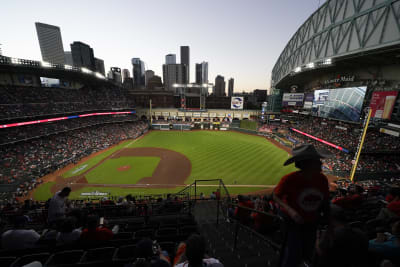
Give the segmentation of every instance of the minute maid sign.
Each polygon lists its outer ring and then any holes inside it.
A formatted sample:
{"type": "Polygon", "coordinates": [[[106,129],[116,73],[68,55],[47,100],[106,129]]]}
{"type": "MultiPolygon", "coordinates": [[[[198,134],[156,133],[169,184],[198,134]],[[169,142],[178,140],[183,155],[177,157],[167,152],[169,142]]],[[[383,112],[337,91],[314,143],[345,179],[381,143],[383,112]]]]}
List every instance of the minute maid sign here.
{"type": "Polygon", "coordinates": [[[232,97],[231,100],[231,109],[243,109],[244,98],[242,97],[232,97]]]}

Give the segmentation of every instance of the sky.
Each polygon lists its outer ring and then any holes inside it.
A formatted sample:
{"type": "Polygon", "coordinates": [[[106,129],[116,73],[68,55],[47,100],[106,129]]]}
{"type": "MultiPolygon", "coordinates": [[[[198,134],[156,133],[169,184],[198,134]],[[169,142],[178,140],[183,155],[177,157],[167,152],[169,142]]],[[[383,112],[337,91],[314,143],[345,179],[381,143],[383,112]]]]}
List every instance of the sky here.
{"type": "Polygon", "coordinates": [[[235,92],[269,89],[272,68],[286,45],[295,32],[324,0],[142,0],[73,0],[65,1],[43,0],[14,0],[1,3],[0,30],[0,44],[4,55],[23,59],[42,60],[34,22],[40,22],[60,26],[65,51],[70,51],[70,44],[76,40],[89,44],[94,50],[95,57],[105,60],[106,71],[111,67],[127,68],[132,72],[131,58],[138,57],[145,62],[146,70],[151,69],[162,78],[162,66],[165,62],[165,54],[176,54],[178,63],[180,62],[180,46],[186,45],[190,46],[190,81],[195,82],[195,63],[206,61],[209,65],[209,82],[214,84],[216,75],[224,75],[226,83],[230,77],[235,79],[235,92]]]}

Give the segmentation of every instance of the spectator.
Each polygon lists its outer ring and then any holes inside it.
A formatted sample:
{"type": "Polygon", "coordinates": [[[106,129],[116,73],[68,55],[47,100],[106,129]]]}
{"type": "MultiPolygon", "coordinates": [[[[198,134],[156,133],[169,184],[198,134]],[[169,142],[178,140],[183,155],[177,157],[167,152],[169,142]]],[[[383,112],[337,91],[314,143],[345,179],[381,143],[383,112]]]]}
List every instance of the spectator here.
{"type": "Polygon", "coordinates": [[[347,196],[340,197],[332,201],[332,203],[343,208],[344,209],[353,209],[357,208],[361,206],[363,202],[362,192],[364,191],[362,187],[357,185],[351,188],[349,192],[349,195],[347,196]]]}
{"type": "Polygon", "coordinates": [[[26,222],[27,224],[28,218],[25,216],[16,216],[14,223],[14,229],[9,230],[3,233],[1,238],[2,248],[9,250],[14,250],[34,248],[36,244],[40,238],[40,235],[34,230],[28,230],[24,229],[26,222]]]}
{"type": "Polygon", "coordinates": [[[67,187],[64,187],[61,191],[57,192],[50,201],[49,205],[48,214],[48,220],[49,224],[54,223],[59,220],[64,218],[65,216],[65,202],[71,191],[71,188],[67,187]]]}
{"type": "Polygon", "coordinates": [[[251,222],[251,210],[247,210],[250,209],[254,209],[254,204],[251,200],[246,197],[242,195],[238,195],[238,205],[235,209],[234,215],[239,221],[241,223],[245,225],[249,225],[251,222]]]}
{"type": "Polygon", "coordinates": [[[62,221],[61,226],[60,232],[57,235],[57,236],[56,240],[58,244],[69,244],[73,243],[79,239],[81,235],[82,230],[80,229],[75,229],[75,218],[73,217],[67,217],[62,221]]]}
{"type": "Polygon", "coordinates": [[[369,241],[369,250],[375,253],[384,259],[388,259],[393,260],[396,262],[400,262],[400,253],[399,255],[400,247],[400,221],[396,221],[392,226],[392,233],[378,233],[376,239],[369,241]]]}
{"type": "Polygon", "coordinates": [[[161,249],[156,243],[149,239],[143,239],[137,244],[136,255],[136,261],[132,264],[126,265],[129,267],[142,267],[146,266],[151,267],[170,267],[169,259],[161,252],[161,249]]]}
{"type": "Polygon", "coordinates": [[[303,259],[310,260],[314,251],[317,225],[319,221],[321,209],[326,214],[329,206],[328,201],[329,196],[328,183],[326,176],[321,173],[321,158],[329,157],[331,155],[324,151],[317,151],[311,144],[304,144],[294,148],[292,152],[293,156],[284,163],[285,166],[295,162],[295,166],[301,170],[293,172],[283,177],[274,190],[274,199],[280,206],[286,221],[286,237],[283,254],[282,266],[287,267],[298,266],[303,259]]]}
{"type": "Polygon", "coordinates": [[[83,229],[83,230],[80,237],[81,240],[92,241],[104,241],[112,239],[115,233],[117,233],[119,229],[117,225],[111,230],[104,225],[99,225],[99,217],[96,215],[92,215],[88,217],[87,222],[87,228],[83,229]]]}
{"type": "Polygon", "coordinates": [[[186,248],[185,253],[187,260],[174,266],[179,267],[201,267],[205,266],[210,267],[223,267],[223,264],[219,262],[219,260],[212,258],[207,257],[205,254],[206,245],[203,237],[196,234],[192,234],[186,242],[186,248]]]}
{"type": "Polygon", "coordinates": [[[340,206],[332,205],[330,216],[330,222],[327,230],[318,232],[316,248],[317,256],[315,267],[362,267],[367,266],[366,257],[368,250],[368,240],[365,235],[358,229],[352,228],[346,223],[344,211],[340,206]]]}

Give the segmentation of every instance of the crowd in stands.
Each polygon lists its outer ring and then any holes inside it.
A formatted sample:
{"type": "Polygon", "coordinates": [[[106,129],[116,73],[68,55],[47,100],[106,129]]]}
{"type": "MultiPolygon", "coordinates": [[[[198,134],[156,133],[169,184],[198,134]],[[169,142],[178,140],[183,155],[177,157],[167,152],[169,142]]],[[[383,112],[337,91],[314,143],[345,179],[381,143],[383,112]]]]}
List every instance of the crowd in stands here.
{"type": "Polygon", "coordinates": [[[1,167],[0,176],[0,183],[12,184],[16,182],[20,183],[20,189],[16,194],[20,196],[26,194],[30,187],[35,186],[39,177],[43,176],[67,165],[78,161],[82,158],[96,152],[109,147],[123,140],[136,138],[147,131],[148,125],[143,122],[136,121],[132,122],[98,124],[90,127],[82,128],[61,133],[11,144],[1,146],[0,157],[0,163],[1,167]]]}
{"type": "Polygon", "coordinates": [[[130,109],[134,108],[134,103],[128,98],[126,94],[121,88],[115,87],[108,88],[102,87],[91,88],[87,86],[79,89],[56,88],[24,86],[2,86],[0,88],[0,119],[7,119],[57,114],[75,113],[87,111],[106,110],[113,110],[130,109]]]}
{"type": "Polygon", "coordinates": [[[87,117],[44,123],[22,126],[17,127],[5,128],[1,129],[0,134],[0,145],[10,143],[16,142],[33,138],[38,137],[51,135],[57,133],[63,132],[86,127],[94,126],[98,124],[121,122],[137,121],[136,115],[130,114],[128,115],[110,115],[87,117]]]}
{"type": "MultiPolygon", "coordinates": [[[[323,160],[325,164],[326,170],[337,172],[347,172],[351,171],[354,154],[357,148],[361,132],[359,124],[355,124],[328,120],[316,117],[299,116],[295,119],[291,118],[289,122],[278,125],[262,125],[263,133],[267,133],[271,132],[278,133],[282,136],[297,143],[310,143],[319,148],[323,148],[328,150],[335,155],[335,157],[323,160]],[[291,130],[291,127],[349,150],[350,154],[329,146],[291,130]]],[[[357,171],[369,173],[374,172],[400,172],[400,159],[396,152],[400,147],[400,138],[379,132],[380,130],[369,126],[363,148],[363,153],[358,161],[357,171]]]]}

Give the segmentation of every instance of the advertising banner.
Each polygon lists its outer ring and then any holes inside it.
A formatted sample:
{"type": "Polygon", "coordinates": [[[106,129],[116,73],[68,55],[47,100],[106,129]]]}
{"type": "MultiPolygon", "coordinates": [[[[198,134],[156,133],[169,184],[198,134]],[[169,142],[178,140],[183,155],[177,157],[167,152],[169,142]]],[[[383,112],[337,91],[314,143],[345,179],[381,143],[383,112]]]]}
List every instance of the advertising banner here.
{"type": "Polygon", "coordinates": [[[162,112],[162,115],[168,117],[169,116],[169,112],[162,112]]]}
{"type": "Polygon", "coordinates": [[[193,112],[193,117],[201,117],[201,113],[197,112],[195,112],[194,114],[193,112]]]}
{"type": "Polygon", "coordinates": [[[312,107],[313,102],[314,98],[314,93],[308,93],[306,94],[305,95],[304,100],[304,104],[303,108],[306,109],[311,109],[312,107]]]}
{"type": "Polygon", "coordinates": [[[232,97],[231,100],[231,109],[243,109],[244,99],[243,97],[232,97]]]}
{"type": "Polygon", "coordinates": [[[289,106],[303,106],[304,94],[305,93],[284,93],[283,96],[282,102],[282,106],[286,107],[289,106]]]}
{"type": "Polygon", "coordinates": [[[178,112],[178,116],[183,117],[185,116],[184,112],[178,112]]]}
{"type": "Polygon", "coordinates": [[[398,92],[396,91],[389,91],[385,92],[374,92],[372,96],[370,104],[370,108],[372,109],[372,114],[370,115],[374,118],[386,119],[390,119],[394,107],[395,101],[397,97],[398,92]]]}
{"type": "Polygon", "coordinates": [[[201,117],[205,118],[204,117],[206,118],[209,117],[208,113],[201,113],[201,117]]]}
{"type": "Polygon", "coordinates": [[[239,113],[235,113],[234,116],[234,118],[241,118],[241,114],[239,113]]]}
{"type": "Polygon", "coordinates": [[[213,117],[217,117],[216,113],[210,113],[210,117],[215,118],[213,117]]]}

